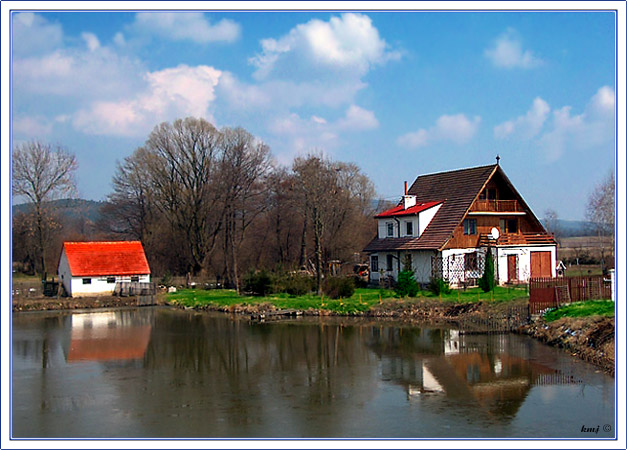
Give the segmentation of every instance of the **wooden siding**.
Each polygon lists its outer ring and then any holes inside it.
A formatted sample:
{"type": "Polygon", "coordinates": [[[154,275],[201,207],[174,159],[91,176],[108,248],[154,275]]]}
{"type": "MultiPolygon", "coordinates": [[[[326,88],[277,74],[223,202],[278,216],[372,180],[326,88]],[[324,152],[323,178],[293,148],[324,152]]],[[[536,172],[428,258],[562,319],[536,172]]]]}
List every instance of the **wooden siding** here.
{"type": "MultiPolygon", "coordinates": [[[[477,220],[477,235],[464,235],[464,225],[463,221],[456,228],[452,237],[443,249],[460,248],[474,248],[486,245],[486,242],[480,242],[480,238],[487,236],[493,227],[499,228],[500,219],[510,219],[514,217],[503,215],[492,215],[488,216],[472,216],[467,218],[477,220]]],[[[505,234],[499,239],[498,245],[509,245],[510,240],[513,245],[523,245],[528,243],[524,236],[528,235],[534,235],[540,231],[545,237],[547,233],[543,230],[538,230],[537,226],[525,216],[516,216],[518,219],[519,233],[505,234]],[[515,240],[519,241],[514,244],[515,240]]],[[[537,243],[545,243],[553,244],[552,238],[550,241],[536,242],[537,243]]]]}

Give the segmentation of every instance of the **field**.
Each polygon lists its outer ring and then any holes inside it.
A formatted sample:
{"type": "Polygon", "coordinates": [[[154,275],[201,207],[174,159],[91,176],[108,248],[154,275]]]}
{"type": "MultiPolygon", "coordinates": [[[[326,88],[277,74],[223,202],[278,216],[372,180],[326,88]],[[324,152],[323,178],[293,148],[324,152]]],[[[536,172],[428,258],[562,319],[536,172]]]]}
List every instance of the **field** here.
{"type": "MultiPolygon", "coordinates": [[[[266,297],[240,296],[233,290],[209,290],[187,289],[168,294],[167,301],[173,304],[189,307],[209,305],[217,307],[223,307],[270,304],[280,309],[293,309],[304,310],[313,309],[326,310],[341,313],[352,313],[363,312],[378,304],[402,300],[391,290],[361,288],[356,290],[352,297],[335,300],[311,294],[300,296],[291,296],[287,294],[274,294],[266,297]]],[[[417,297],[402,299],[405,302],[411,303],[426,299],[439,300],[449,303],[504,302],[527,297],[527,291],[523,288],[511,288],[497,287],[494,292],[485,293],[478,288],[464,290],[454,290],[448,294],[439,296],[426,291],[420,291],[417,297]]]]}
{"type": "Polygon", "coordinates": [[[591,300],[593,301],[577,302],[550,311],[544,315],[544,319],[549,322],[565,317],[574,318],[593,316],[597,316],[614,317],[615,305],[613,301],[609,300],[591,300]]]}

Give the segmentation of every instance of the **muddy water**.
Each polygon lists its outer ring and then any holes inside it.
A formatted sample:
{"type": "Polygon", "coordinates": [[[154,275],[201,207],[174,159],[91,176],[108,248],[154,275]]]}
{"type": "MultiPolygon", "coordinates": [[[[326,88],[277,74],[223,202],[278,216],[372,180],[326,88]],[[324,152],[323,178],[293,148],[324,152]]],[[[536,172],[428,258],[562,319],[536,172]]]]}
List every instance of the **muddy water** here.
{"type": "Polygon", "coordinates": [[[274,437],[425,438],[530,437],[614,438],[614,379],[598,372],[594,367],[526,337],[513,335],[461,335],[454,330],[411,326],[371,320],[312,319],[250,324],[246,319],[161,308],[146,308],[82,313],[15,313],[12,324],[12,437],[163,437],[250,438],[274,437]]]}

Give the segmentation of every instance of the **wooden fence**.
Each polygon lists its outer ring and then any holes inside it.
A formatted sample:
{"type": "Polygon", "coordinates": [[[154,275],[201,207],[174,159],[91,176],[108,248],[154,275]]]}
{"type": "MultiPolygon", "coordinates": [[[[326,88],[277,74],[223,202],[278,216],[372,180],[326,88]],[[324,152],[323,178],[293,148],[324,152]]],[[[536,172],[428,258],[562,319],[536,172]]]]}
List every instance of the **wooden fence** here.
{"type": "Polygon", "coordinates": [[[118,295],[122,297],[129,296],[154,296],[156,292],[156,287],[155,283],[143,282],[117,282],[114,292],[114,295],[118,295]]]}
{"type": "Polygon", "coordinates": [[[605,299],[611,298],[611,283],[609,279],[601,275],[595,276],[564,277],[560,278],[531,278],[529,284],[529,296],[530,310],[531,314],[538,314],[549,308],[554,308],[568,303],[588,300],[605,299]]]}

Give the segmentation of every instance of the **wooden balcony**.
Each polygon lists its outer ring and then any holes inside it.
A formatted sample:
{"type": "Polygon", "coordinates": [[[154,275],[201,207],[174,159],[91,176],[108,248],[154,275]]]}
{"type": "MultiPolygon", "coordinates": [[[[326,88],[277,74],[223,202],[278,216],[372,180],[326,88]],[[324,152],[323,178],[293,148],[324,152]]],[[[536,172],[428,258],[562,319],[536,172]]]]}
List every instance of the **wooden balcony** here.
{"type": "Polygon", "coordinates": [[[476,200],[470,209],[470,212],[488,212],[511,213],[524,213],[524,211],[519,204],[517,200],[476,200]]]}
{"type": "Polygon", "coordinates": [[[482,247],[487,246],[515,246],[538,245],[555,245],[556,242],[552,234],[545,233],[525,232],[523,233],[507,233],[502,235],[496,240],[490,238],[488,234],[481,234],[479,238],[478,246],[482,247]]]}

